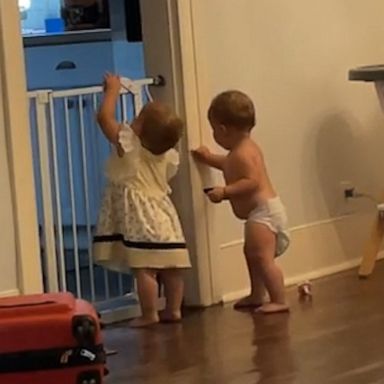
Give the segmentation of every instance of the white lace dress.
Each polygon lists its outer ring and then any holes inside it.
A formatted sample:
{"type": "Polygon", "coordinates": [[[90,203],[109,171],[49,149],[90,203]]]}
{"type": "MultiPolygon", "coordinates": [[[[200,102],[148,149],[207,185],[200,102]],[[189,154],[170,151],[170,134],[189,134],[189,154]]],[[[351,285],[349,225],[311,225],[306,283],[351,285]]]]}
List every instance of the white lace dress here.
{"type": "Polygon", "coordinates": [[[177,151],[173,149],[162,155],[155,155],[142,147],[139,139],[128,125],[123,125],[119,134],[119,142],[124,152],[121,158],[115,151],[111,156],[107,164],[106,171],[108,182],[102,202],[93,244],[93,253],[95,262],[109,269],[122,272],[126,272],[133,268],[190,268],[190,261],[183,233],[177,213],[174,206],[169,197],[171,190],[167,181],[176,174],[179,162],[179,157],[177,151]]]}

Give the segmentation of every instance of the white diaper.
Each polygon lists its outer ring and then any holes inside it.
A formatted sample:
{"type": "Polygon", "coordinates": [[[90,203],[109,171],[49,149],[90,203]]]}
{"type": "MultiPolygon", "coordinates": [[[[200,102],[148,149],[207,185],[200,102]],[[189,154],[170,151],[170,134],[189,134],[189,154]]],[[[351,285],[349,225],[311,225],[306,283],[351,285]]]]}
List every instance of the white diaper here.
{"type": "Polygon", "coordinates": [[[273,232],[275,233],[277,238],[276,245],[276,257],[282,254],[286,251],[288,247],[290,242],[290,238],[289,233],[287,227],[287,217],[285,208],[279,197],[277,197],[268,200],[265,204],[259,206],[252,211],[249,215],[247,222],[253,222],[265,225],[273,232]]]}

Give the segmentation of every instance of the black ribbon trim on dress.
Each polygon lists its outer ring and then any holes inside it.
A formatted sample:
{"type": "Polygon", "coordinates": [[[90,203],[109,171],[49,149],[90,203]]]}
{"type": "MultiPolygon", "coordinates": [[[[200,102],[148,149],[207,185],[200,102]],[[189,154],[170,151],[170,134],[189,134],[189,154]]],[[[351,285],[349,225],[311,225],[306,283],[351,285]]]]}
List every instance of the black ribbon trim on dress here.
{"type": "Polygon", "coordinates": [[[28,372],[49,370],[64,369],[82,366],[88,366],[105,364],[106,360],[106,355],[102,345],[98,345],[90,348],[76,348],[70,347],[66,348],[43,350],[27,351],[21,352],[0,354],[0,374],[28,372]]]}
{"type": "Polygon", "coordinates": [[[185,243],[164,243],[144,242],[140,242],[125,240],[123,234],[116,234],[112,235],[95,236],[93,240],[94,243],[115,242],[121,242],[127,247],[140,249],[151,250],[164,250],[181,249],[185,249],[187,248],[185,243]]]}

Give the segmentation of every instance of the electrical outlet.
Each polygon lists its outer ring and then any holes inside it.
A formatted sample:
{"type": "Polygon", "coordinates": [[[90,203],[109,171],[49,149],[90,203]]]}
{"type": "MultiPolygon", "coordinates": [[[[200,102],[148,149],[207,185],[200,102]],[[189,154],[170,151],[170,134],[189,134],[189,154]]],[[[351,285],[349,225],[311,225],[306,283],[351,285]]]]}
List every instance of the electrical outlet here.
{"type": "Polygon", "coordinates": [[[354,184],[350,181],[341,181],[340,184],[340,192],[343,198],[346,199],[353,198],[354,196],[354,192],[355,188],[354,184]]]}

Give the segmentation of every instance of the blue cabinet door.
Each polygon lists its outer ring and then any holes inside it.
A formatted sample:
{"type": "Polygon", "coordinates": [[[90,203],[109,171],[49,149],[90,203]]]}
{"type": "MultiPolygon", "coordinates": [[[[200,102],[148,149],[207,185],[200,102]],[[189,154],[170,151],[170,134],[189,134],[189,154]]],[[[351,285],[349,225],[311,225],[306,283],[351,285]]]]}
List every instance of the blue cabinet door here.
{"type": "Polygon", "coordinates": [[[29,90],[38,89],[53,89],[74,88],[91,85],[100,84],[102,78],[105,72],[114,70],[113,50],[111,42],[95,42],[91,43],[72,44],[64,45],[31,47],[25,48],[25,58],[28,88],[29,90]]]}

